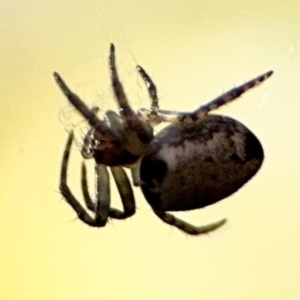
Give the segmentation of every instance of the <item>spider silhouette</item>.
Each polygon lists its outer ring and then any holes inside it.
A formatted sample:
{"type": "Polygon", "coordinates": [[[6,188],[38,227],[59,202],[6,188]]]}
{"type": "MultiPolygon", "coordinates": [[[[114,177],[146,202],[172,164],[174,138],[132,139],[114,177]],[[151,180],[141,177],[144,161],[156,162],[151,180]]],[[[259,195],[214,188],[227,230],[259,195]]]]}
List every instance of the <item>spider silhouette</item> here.
{"type": "Polygon", "coordinates": [[[255,175],[262,165],[264,154],[261,143],[253,133],[240,122],[226,116],[210,114],[209,112],[237,98],[250,89],[255,87],[271,76],[273,71],[268,72],[249,81],[225,93],[208,103],[189,113],[160,109],[156,87],[149,75],[141,66],[137,66],[137,70],[147,87],[151,103],[150,109],[143,108],[135,112],[131,107],[118,75],[115,58],[115,46],[110,45],[109,66],[112,88],[120,113],[108,110],[102,119],[98,118],[96,110],[88,107],[67,85],[57,72],[53,74],[58,85],[71,104],[89,123],[90,128],[85,137],[81,153],[84,159],[93,158],[95,162],[96,182],[96,194],[93,200],[88,191],[86,166],[83,161],[81,175],[81,186],[86,208],[75,197],[67,184],[67,174],[71,146],[73,141],[73,132],[70,132],[63,155],[60,178],[60,190],[67,203],[72,207],[80,220],[90,226],[97,227],[105,226],[109,218],[125,219],[134,215],[136,207],[132,185],[123,167],[131,169],[133,185],[140,186],[145,198],[152,208],[153,212],[163,221],[191,235],[205,234],[218,228],[225,223],[226,219],[202,226],[195,226],[173,216],[167,211],[185,211],[201,208],[215,203],[233,194],[255,175]],[[118,189],[124,210],[119,210],[110,206],[110,179],[107,167],[110,168],[118,189]],[[162,122],[171,123],[154,136],[153,127],[162,122]]]}

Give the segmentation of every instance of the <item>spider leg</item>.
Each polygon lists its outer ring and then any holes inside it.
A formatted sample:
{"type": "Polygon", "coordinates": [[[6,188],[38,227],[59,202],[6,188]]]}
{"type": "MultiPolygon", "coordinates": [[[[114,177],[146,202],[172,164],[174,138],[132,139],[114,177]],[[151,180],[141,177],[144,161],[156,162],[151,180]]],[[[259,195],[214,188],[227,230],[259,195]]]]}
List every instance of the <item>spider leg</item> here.
{"type": "Polygon", "coordinates": [[[71,131],[69,135],[63,155],[63,157],[60,176],[60,186],[59,188],[62,194],[66,201],[73,209],[76,213],[79,219],[88,225],[94,227],[99,227],[99,225],[94,218],[91,217],[77,199],[75,198],[70,189],[67,182],[67,176],[69,160],[71,147],[73,141],[74,135],[72,131],[71,131]]]}
{"type": "MultiPolygon", "coordinates": [[[[112,218],[119,219],[125,219],[132,216],[135,212],[135,201],[133,191],[131,187],[130,182],[125,172],[122,167],[111,167],[111,171],[113,175],[115,181],[121,198],[124,211],[113,208],[108,208],[108,216],[112,218]]],[[[97,202],[94,202],[90,196],[88,189],[87,174],[86,167],[84,163],[82,165],[81,181],[81,185],[85,203],[88,209],[95,213],[97,209],[97,203],[103,203],[103,199],[110,199],[109,190],[110,190],[109,185],[107,168],[103,165],[97,165],[96,169],[96,173],[97,179],[96,178],[97,192],[97,202]],[[101,197],[100,195],[102,191],[103,195],[101,197]]]]}
{"type": "Polygon", "coordinates": [[[137,66],[136,68],[144,81],[147,87],[148,91],[151,101],[151,105],[150,109],[148,109],[142,108],[138,110],[138,114],[140,118],[149,123],[153,126],[155,126],[161,123],[162,122],[173,122],[173,121],[178,119],[178,114],[182,114],[175,111],[164,110],[160,110],[158,100],[157,89],[153,81],[147,72],[141,66],[137,66]]]}
{"type": "Polygon", "coordinates": [[[96,204],[92,199],[89,192],[88,188],[87,175],[87,170],[86,166],[84,162],[82,162],[81,171],[81,185],[83,196],[86,206],[90,211],[95,212],[96,208],[96,204]]]}
{"type": "Polygon", "coordinates": [[[141,66],[137,66],[136,68],[144,81],[147,87],[148,91],[151,101],[151,112],[153,113],[157,113],[159,110],[158,98],[157,93],[157,89],[154,83],[151,78],[148,74],[141,66]]]}
{"type": "Polygon", "coordinates": [[[182,220],[177,218],[173,215],[165,212],[158,211],[154,211],[155,214],[164,222],[172,226],[176,227],[180,230],[190,235],[197,235],[206,234],[217,229],[223,225],[227,222],[227,219],[223,219],[218,221],[217,222],[202,226],[195,226],[182,220]]]}
{"type": "Polygon", "coordinates": [[[119,78],[116,66],[115,52],[115,48],[112,43],[110,47],[109,65],[111,76],[112,86],[114,94],[120,109],[120,114],[123,118],[127,126],[131,132],[131,134],[135,134],[140,142],[144,144],[148,144],[152,140],[153,136],[153,131],[151,126],[139,119],[135,112],[131,107],[124,91],[123,86],[119,78]]]}
{"type": "Polygon", "coordinates": [[[57,72],[54,72],[54,78],[56,82],[64,94],[73,106],[82,114],[84,118],[86,118],[91,126],[94,126],[101,122],[97,117],[95,109],[91,109],[81,100],[79,96],[72,92],[61,77],[57,72]]]}
{"type": "Polygon", "coordinates": [[[98,221],[99,223],[103,222],[103,227],[106,223],[109,215],[110,203],[110,187],[109,174],[106,166],[105,166],[101,164],[97,164],[95,165],[96,177],[96,198],[95,217],[95,221],[98,221]]]}
{"type": "Polygon", "coordinates": [[[149,123],[153,126],[155,126],[161,123],[162,122],[172,122],[177,121],[179,120],[181,116],[185,116],[187,114],[183,112],[182,112],[167,110],[160,110],[154,113],[151,109],[144,108],[140,108],[138,111],[138,116],[143,120],[148,123],[149,123]]]}
{"type": "Polygon", "coordinates": [[[131,175],[134,186],[140,186],[141,181],[140,178],[140,161],[141,163],[140,159],[131,169],[130,167],[131,175]]]}
{"type": "MultiPolygon", "coordinates": [[[[81,100],[79,96],[72,92],[65,82],[57,72],[54,72],[54,77],[56,82],[62,91],[69,101],[75,108],[88,122],[90,126],[96,128],[98,132],[102,134],[102,136],[109,138],[111,141],[115,141],[118,137],[115,135],[115,131],[107,125],[105,121],[101,121],[97,116],[97,113],[99,109],[98,107],[90,108],[81,100]]],[[[84,157],[88,158],[92,156],[87,153],[83,152],[84,157]]]]}
{"type": "MultiPolygon", "coordinates": [[[[225,93],[208,103],[204,105],[199,107],[198,109],[191,113],[179,112],[168,110],[160,110],[156,112],[157,120],[160,120],[155,125],[161,122],[187,121],[189,122],[197,120],[207,114],[211,111],[234,100],[239,97],[248,90],[257,86],[270,77],[273,73],[273,71],[270,71],[256,78],[255,78],[236,88],[234,88],[225,93]]],[[[148,120],[152,112],[151,110],[143,108],[138,111],[142,119],[148,120]]]]}
{"type": "Polygon", "coordinates": [[[145,121],[153,126],[160,124],[163,121],[160,115],[159,110],[159,105],[158,100],[157,89],[154,83],[151,78],[148,74],[141,66],[136,67],[139,73],[146,85],[151,102],[150,109],[139,109],[138,112],[139,117],[145,121]]]}
{"type": "Polygon", "coordinates": [[[210,111],[219,108],[219,107],[228,103],[234,100],[250,89],[255,87],[259,85],[267,79],[273,74],[273,71],[269,71],[253,79],[238,87],[232,89],[227,92],[216,98],[210,102],[202,106],[190,114],[191,117],[198,119],[204,116],[210,111]]]}
{"type": "Polygon", "coordinates": [[[122,167],[111,167],[111,171],[113,175],[115,181],[122,201],[124,211],[120,211],[120,210],[114,208],[110,208],[109,215],[111,218],[120,219],[125,219],[134,215],[136,207],[135,204],[135,200],[132,188],[130,182],[126,173],[122,167]]]}
{"type": "Polygon", "coordinates": [[[99,223],[100,226],[105,226],[109,215],[110,203],[110,189],[109,174],[106,167],[104,165],[98,164],[95,166],[96,176],[96,201],[93,201],[90,195],[88,190],[87,173],[86,167],[83,161],[81,171],[81,184],[84,200],[86,205],[88,209],[95,213],[95,222],[99,223]]]}

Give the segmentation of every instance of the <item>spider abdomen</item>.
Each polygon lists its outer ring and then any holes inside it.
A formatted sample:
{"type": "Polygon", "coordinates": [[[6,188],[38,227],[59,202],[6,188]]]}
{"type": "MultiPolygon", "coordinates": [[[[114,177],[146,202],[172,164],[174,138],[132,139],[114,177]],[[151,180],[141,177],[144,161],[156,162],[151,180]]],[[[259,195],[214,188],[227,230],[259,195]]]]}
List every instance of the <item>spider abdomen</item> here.
{"type": "Polygon", "coordinates": [[[184,122],[177,122],[170,125],[157,134],[149,144],[149,148],[141,163],[140,174],[142,183],[141,187],[145,197],[155,211],[181,211],[205,207],[223,199],[234,193],[256,174],[262,164],[264,156],[263,149],[260,142],[252,132],[241,123],[231,118],[217,115],[208,115],[198,121],[190,123],[184,122]]]}

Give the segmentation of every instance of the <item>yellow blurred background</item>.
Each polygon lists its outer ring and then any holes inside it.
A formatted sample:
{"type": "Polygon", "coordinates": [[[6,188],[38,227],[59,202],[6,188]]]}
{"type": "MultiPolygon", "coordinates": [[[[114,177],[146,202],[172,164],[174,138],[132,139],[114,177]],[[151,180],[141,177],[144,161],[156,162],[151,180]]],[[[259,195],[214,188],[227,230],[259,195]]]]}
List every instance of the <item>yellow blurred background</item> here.
{"type": "MultiPolygon", "coordinates": [[[[55,299],[59,300],[102,299],[158,300],[163,299],[300,299],[300,231],[299,226],[300,204],[299,180],[300,152],[299,136],[300,122],[300,6],[298,1],[245,0],[211,1],[64,0],[40,1],[13,0],[1,1],[0,18],[0,142],[0,299],[55,299]],[[107,62],[108,48],[110,42],[115,42],[120,73],[128,95],[135,107],[148,105],[147,94],[133,67],[138,63],[145,67],[158,86],[162,108],[178,110],[191,110],[219,95],[223,92],[271,69],[275,70],[275,75],[260,87],[218,111],[238,119],[254,131],[264,145],[266,160],[259,174],[235,195],[211,207],[201,210],[177,214],[186,220],[201,225],[227,217],[230,221],[222,228],[208,236],[189,237],[161,222],[152,212],[139,190],[135,189],[138,211],[134,217],[126,221],[115,221],[100,229],[90,228],[80,222],[58,192],[59,168],[69,126],[79,126],[74,112],[54,82],[51,72],[58,71],[74,90],[90,104],[97,103],[105,110],[114,101],[110,92],[107,62]]],[[[78,147],[74,146],[70,176],[70,184],[78,198],[82,199],[79,186],[80,158],[78,147]]],[[[113,204],[121,206],[117,193],[113,189],[113,204]]]]}

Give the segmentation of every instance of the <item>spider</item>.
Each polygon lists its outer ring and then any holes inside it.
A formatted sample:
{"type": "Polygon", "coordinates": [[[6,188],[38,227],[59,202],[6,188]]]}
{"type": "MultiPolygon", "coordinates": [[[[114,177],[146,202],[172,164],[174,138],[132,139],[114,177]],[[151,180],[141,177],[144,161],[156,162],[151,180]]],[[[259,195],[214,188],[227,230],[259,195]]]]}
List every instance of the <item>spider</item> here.
{"type": "Polygon", "coordinates": [[[90,109],[67,85],[57,72],[53,73],[56,82],[69,101],[75,108],[89,123],[90,128],[85,137],[81,151],[83,158],[93,158],[95,162],[96,184],[96,200],[92,199],[88,191],[87,170],[83,161],[81,172],[81,186],[86,208],[75,198],[67,183],[67,174],[71,147],[74,137],[73,131],[69,133],[63,156],[60,177],[60,190],[67,203],[72,207],[81,221],[92,227],[104,227],[109,218],[125,219],[134,215],[136,206],[132,186],[123,168],[125,167],[131,170],[133,185],[140,186],[145,198],[158,218],[190,235],[198,235],[210,232],[222,226],[227,220],[223,219],[211,224],[196,227],[172,215],[167,211],[184,211],[202,208],[215,203],[233,194],[254,176],[261,167],[264,157],[262,145],[256,136],[240,122],[226,116],[209,114],[209,112],[237,98],[248,90],[257,86],[272,75],[272,70],[229,91],[191,112],[186,113],[160,109],[156,85],[141,66],[136,67],[147,88],[151,103],[150,109],[143,108],[135,112],[130,105],[118,74],[115,55],[115,47],[111,43],[109,57],[109,66],[112,88],[120,113],[108,110],[102,119],[97,117],[95,108],[90,109]],[[123,211],[110,206],[110,182],[108,168],[110,168],[121,198],[123,211]],[[153,127],[162,122],[171,123],[154,136],[153,127]]]}

